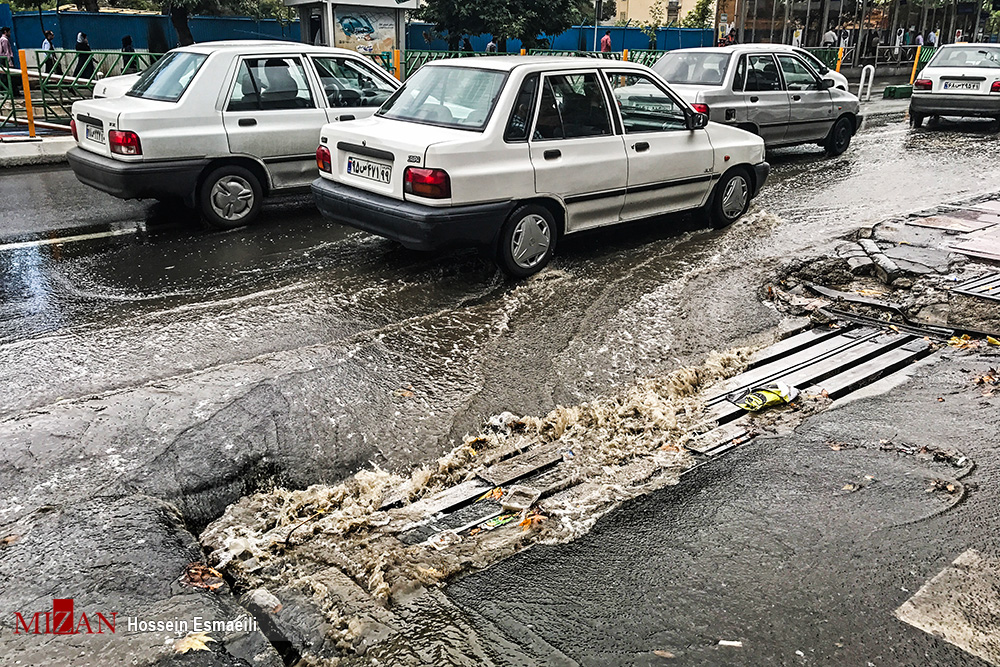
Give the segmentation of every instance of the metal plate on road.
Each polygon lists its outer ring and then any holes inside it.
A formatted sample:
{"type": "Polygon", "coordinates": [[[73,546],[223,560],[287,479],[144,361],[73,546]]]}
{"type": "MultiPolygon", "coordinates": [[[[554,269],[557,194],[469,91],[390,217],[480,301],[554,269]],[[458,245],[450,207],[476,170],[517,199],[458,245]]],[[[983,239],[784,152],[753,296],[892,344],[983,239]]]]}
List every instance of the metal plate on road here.
{"type": "Polygon", "coordinates": [[[1000,273],[994,272],[967,280],[954,286],[951,291],[965,295],[986,298],[1000,301],[1000,273]]]}
{"type": "Polygon", "coordinates": [[[392,166],[387,164],[372,161],[348,155],[346,169],[347,173],[352,175],[386,184],[390,183],[392,166]]]}

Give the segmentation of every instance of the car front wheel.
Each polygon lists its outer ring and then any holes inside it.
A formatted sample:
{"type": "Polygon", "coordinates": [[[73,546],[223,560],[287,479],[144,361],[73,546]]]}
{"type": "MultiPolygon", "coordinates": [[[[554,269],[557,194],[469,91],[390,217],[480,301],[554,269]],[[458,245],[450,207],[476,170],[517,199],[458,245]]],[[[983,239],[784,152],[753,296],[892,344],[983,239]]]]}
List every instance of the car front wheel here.
{"type": "Polygon", "coordinates": [[[234,165],[226,165],[213,170],[202,183],[198,198],[202,215],[211,226],[221,229],[232,229],[252,222],[259,213],[262,203],[262,189],[258,178],[248,169],[234,165]]]}
{"type": "Polygon", "coordinates": [[[748,174],[742,169],[738,168],[725,174],[717,185],[711,196],[707,207],[708,221],[712,228],[719,229],[729,226],[745,214],[750,205],[752,188],[748,174]]]}
{"type": "Polygon", "coordinates": [[[497,263],[504,272],[511,276],[521,278],[529,276],[543,269],[552,257],[555,247],[557,232],[552,213],[545,207],[533,204],[520,206],[514,210],[504,223],[500,233],[496,259],[497,263]]]}
{"type": "Polygon", "coordinates": [[[849,118],[843,116],[835,123],[828,136],[825,147],[826,151],[829,156],[836,156],[840,155],[846,151],[850,144],[853,133],[853,125],[849,118]]]}

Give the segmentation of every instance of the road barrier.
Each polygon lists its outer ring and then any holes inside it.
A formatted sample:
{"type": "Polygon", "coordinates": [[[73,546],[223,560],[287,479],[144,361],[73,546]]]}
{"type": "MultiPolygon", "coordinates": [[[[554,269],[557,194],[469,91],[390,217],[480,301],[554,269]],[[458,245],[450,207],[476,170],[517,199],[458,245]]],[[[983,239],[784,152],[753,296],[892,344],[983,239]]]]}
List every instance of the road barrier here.
{"type": "Polygon", "coordinates": [[[16,104],[13,92],[13,80],[9,64],[6,59],[0,60],[0,127],[5,127],[14,124],[17,119],[16,112],[16,104]]]}

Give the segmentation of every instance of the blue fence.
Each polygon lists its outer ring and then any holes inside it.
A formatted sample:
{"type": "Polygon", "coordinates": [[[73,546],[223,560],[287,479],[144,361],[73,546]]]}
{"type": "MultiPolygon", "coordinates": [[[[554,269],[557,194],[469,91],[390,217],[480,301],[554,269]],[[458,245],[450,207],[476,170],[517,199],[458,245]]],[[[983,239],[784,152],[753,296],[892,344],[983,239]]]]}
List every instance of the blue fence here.
{"type": "MultiPolygon", "coordinates": [[[[43,29],[54,31],[56,49],[75,49],[77,33],[85,32],[92,50],[120,50],[122,36],[131,35],[135,49],[161,53],[177,46],[178,38],[169,17],[164,15],[70,12],[43,11],[40,16],[38,12],[19,12],[13,16],[13,31],[21,48],[39,48],[43,40],[43,29]]],[[[202,42],[226,39],[281,39],[298,41],[300,37],[298,21],[283,24],[273,19],[258,20],[246,17],[221,17],[194,16],[188,22],[195,41],[202,42]]]]}
{"type": "MultiPolygon", "coordinates": [[[[714,46],[715,38],[713,29],[660,28],[656,32],[655,49],[660,50],[706,46],[714,46]]],[[[546,36],[551,50],[581,51],[594,49],[594,26],[576,26],[556,36],[546,36]]],[[[598,43],[606,31],[611,31],[612,51],[620,52],[624,49],[648,49],[652,46],[649,37],[638,28],[630,27],[597,26],[598,43]]],[[[433,24],[414,22],[407,26],[407,48],[418,50],[448,50],[449,46],[444,35],[436,33],[433,24]]],[[[473,51],[483,52],[491,39],[490,35],[469,36],[473,51]]],[[[508,39],[506,45],[507,53],[518,53],[522,47],[520,40],[508,39]]]]}

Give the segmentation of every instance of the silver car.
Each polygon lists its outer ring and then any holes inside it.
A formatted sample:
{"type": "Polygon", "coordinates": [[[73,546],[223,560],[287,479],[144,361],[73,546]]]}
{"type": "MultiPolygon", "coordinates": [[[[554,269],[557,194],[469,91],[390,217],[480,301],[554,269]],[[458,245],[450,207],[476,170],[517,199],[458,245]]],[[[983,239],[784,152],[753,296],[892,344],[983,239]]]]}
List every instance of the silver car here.
{"type": "Polygon", "coordinates": [[[740,45],[727,47],[675,50],[663,55],[652,68],[671,84],[672,88],[699,112],[708,114],[712,121],[733,125],[762,136],[768,147],[813,143],[823,146],[829,155],[839,155],[846,150],[862,122],[858,97],[835,87],[833,81],[823,78],[801,57],[786,47],[766,45],[740,45]]]}

